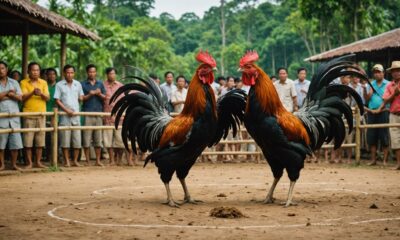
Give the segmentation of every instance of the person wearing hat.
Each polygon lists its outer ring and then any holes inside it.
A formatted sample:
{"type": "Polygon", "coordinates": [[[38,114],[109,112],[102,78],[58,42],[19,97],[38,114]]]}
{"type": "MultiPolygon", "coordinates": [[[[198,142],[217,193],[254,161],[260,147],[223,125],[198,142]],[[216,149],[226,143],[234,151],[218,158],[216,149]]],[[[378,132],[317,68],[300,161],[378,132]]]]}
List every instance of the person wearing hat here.
{"type": "MultiPolygon", "coordinates": [[[[384,104],[390,103],[389,113],[390,111],[389,120],[390,123],[400,123],[400,61],[393,61],[390,68],[386,69],[392,75],[392,81],[388,84],[386,88],[383,96],[384,104]]],[[[391,147],[395,152],[397,163],[396,170],[400,170],[400,130],[399,126],[394,128],[390,128],[390,133],[391,147]]],[[[380,109],[385,108],[383,104],[380,109]]]]}
{"type": "MultiPolygon", "coordinates": [[[[385,72],[383,66],[380,64],[375,64],[372,69],[374,79],[371,83],[375,91],[367,85],[364,89],[364,97],[367,103],[367,120],[368,124],[374,124],[389,123],[389,106],[384,104],[383,96],[386,88],[390,81],[384,79],[385,72]],[[381,108],[382,104],[385,107],[381,108]]],[[[381,147],[384,154],[383,160],[383,164],[386,165],[388,156],[389,136],[389,128],[371,128],[367,130],[367,144],[369,145],[371,153],[371,161],[369,165],[376,165],[376,156],[378,143],[380,142],[381,147]]]]}

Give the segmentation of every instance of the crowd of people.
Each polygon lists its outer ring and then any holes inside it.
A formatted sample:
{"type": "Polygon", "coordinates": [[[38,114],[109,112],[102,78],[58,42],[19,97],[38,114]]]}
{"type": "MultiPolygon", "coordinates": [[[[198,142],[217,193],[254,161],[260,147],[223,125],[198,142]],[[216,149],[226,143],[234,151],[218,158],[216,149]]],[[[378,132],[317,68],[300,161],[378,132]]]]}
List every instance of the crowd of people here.
{"type": "MultiPolygon", "coordinates": [[[[105,81],[98,80],[97,67],[93,64],[89,64],[86,68],[86,79],[82,81],[75,80],[75,67],[71,65],[65,65],[62,70],[62,80],[57,81],[58,77],[57,71],[53,68],[42,69],[38,63],[34,62],[29,63],[26,78],[21,79],[22,75],[17,71],[10,71],[6,62],[0,61],[0,113],[37,112],[53,112],[55,107],[66,114],[59,117],[59,126],[115,126],[115,118],[110,116],[97,116],[93,115],[81,117],[77,112],[111,112],[113,104],[108,103],[111,97],[123,84],[117,80],[117,70],[111,66],[105,70],[105,81]]],[[[373,78],[370,82],[373,89],[366,82],[360,81],[359,76],[344,76],[336,80],[331,84],[345,84],[352,88],[359,94],[365,105],[366,113],[362,118],[366,122],[370,124],[385,123],[400,123],[400,62],[395,60],[386,72],[392,76],[392,82],[385,79],[385,69],[379,63],[372,67],[373,78]]],[[[105,152],[108,157],[109,165],[120,164],[125,153],[128,165],[134,165],[136,160],[131,151],[126,151],[121,136],[121,128],[110,130],[66,130],[60,131],[58,142],[62,152],[64,167],[81,166],[84,158],[88,166],[94,154],[96,166],[103,166],[103,156],[105,152]],[[95,150],[91,155],[90,147],[95,150]]],[[[41,168],[47,167],[41,159],[51,159],[51,152],[52,138],[50,133],[29,131],[22,134],[18,133],[0,134],[0,170],[5,169],[5,155],[10,156],[12,169],[21,170],[17,159],[24,159],[26,170],[35,166],[41,168]],[[23,153],[23,158],[19,158],[19,153],[23,153]],[[47,147],[44,155],[42,150],[47,147]]],[[[297,80],[288,79],[288,72],[286,68],[279,68],[276,76],[270,76],[285,108],[290,112],[294,112],[301,108],[310,86],[306,68],[298,68],[297,73],[297,80]]],[[[382,161],[385,166],[388,160],[390,146],[394,153],[397,160],[397,165],[396,169],[400,169],[400,128],[372,128],[363,133],[363,146],[370,151],[371,159],[370,165],[377,165],[379,148],[383,153],[382,161]]],[[[165,83],[160,84],[160,79],[154,74],[149,75],[151,79],[157,83],[168,100],[167,109],[170,113],[180,113],[184,106],[189,82],[183,75],[175,76],[173,72],[169,71],[164,74],[165,83]]],[[[40,116],[11,117],[0,118],[0,129],[17,128],[41,128],[53,126],[53,118],[40,116]]],[[[217,98],[236,88],[249,92],[250,86],[244,85],[239,77],[231,76],[225,77],[221,76],[211,85],[217,98]]],[[[349,163],[353,155],[352,148],[346,148],[346,151],[338,150],[324,150],[325,162],[342,162],[342,157],[346,157],[349,163]]],[[[239,151],[256,152],[256,144],[221,144],[212,149],[218,151],[239,151]]],[[[239,155],[218,155],[215,161],[237,161],[239,155]]],[[[230,134],[227,140],[242,139],[249,139],[248,134],[244,130],[235,138],[230,134]]],[[[354,131],[346,139],[347,143],[354,143],[354,131]]],[[[346,100],[350,106],[356,106],[355,100],[350,97],[346,100]]],[[[321,153],[317,152],[314,157],[307,160],[317,162],[321,153]]],[[[210,157],[202,156],[203,161],[213,161],[210,157]]],[[[252,159],[251,155],[247,155],[247,160],[252,159]]],[[[144,157],[146,153],[142,153],[140,158],[144,157]]]]}

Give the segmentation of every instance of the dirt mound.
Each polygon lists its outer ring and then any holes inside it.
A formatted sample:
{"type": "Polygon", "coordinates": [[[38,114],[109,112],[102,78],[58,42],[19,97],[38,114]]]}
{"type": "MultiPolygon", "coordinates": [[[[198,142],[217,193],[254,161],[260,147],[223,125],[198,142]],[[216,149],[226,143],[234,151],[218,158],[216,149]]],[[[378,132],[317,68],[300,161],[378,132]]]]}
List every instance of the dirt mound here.
{"type": "Polygon", "coordinates": [[[224,218],[234,219],[235,218],[241,218],[246,217],[241,211],[234,207],[227,207],[221,206],[223,207],[218,207],[214,208],[210,211],[210,215],[211,217],[224,218]]]}

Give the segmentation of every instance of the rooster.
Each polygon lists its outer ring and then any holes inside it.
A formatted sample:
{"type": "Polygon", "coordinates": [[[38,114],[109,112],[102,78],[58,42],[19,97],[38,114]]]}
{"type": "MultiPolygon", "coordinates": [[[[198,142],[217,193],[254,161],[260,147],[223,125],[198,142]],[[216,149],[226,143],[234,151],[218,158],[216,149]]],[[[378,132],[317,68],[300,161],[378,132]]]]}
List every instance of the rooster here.
{"type": "Polygon", "coordinates": [[[292,200],[294,186],[300,175],[300,171],[304,166],[305,155],[312,155],[313,151],[319,149],[323,143],[333,140],[335,149],[341,146],[346,134],[345,126],[342,116],[346,118],[351,133],[353,126],[353,119],[351,107],[343,100],[350,95],[354,98],[362,115],[363,113],[363,106],[361,97],[351,88],[345,85],[329,84],[336,78],[346,75],[355,75],[367,80],[367,75],[361,73],[359,68],[345,58],[336,59],[320,65],[310,84],[309,90],[302,108],[298,112],[292,113],[286,111],[279,98],[273,83],[265,72],[254,63],[260,58],[256,51],[248,51],[241,59],[239,64],[243,83],[251,86],[248,97],[245,113],[244,124],[249,133],[260,147],[273,173],[274,181],[263,203],[274,203],[273,192],[285,169],[290,180],[290,184],[287,201],[283,204],[287,207],[295,204],[292,200]]]}
{"type": "Polygon", "coordinates": [[[200,51],[195,58],[200,64],[192,78],[182,112],[177,116],[173,118],[167,114],[165,109],[166,99],[159,87],[149,78],[148,80],[135,76],[131,77],[143,83],[131,83],[120,88],[110,100],[112,102],[119,98],[112,111],[112,115],[116,115],[116,124],[124,112],[125,116],[122,126],[122,137],[126,148],[130,139],[133,150],[136,154],[136,141],[142,153],[150,150],[151,154],[145,159],[144,167],[150,161],[155,163],[167,193],[167,204],[172,207],[179,207],[180,203],[174,201],[170,190],[169,183],[175,172],[183,188],[184,194],[184,203],[194,203],[201,202],[194,200],[189,193],[185,180],[192,166],[206,147],[218,143],[222,137],[226,137],[231,128],[236,133],[240,122],[244,117],[244,91],[236,90],[230,92],[216,102],[213,90],[210,85],[214,80],[214,71],[216,67],[216,61],[208,52],[200,51]]]}

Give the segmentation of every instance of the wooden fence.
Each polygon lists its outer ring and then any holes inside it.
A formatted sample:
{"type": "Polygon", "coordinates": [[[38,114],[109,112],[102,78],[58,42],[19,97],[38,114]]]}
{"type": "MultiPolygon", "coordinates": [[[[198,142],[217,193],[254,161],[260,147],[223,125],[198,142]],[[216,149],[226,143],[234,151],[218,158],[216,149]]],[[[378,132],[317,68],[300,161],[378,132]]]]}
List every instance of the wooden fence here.
{"type": "MultiPolygon", "coordinates": [[[[41,132],[52,132],[52,139],[58,139],[58,131],[75,130],[109,130],[114,129],[114,126],[58,126],[58,120],[60,115],[68,115],[64,112],[60,112],[55,107],[53,112],[38,113],[32,112],[8,113],[0,113],[0,118],[20,117],[48,116],[52,117],[52,127],[38,128],[18,128],[0,129],[0,134],[9,133],[41,132]]],[[[400,123],[374,124],[361,124],[361,118],[358,108],[354,109],[355,121],[355,143],[349,143],[341,145],[344,148],[355,148],[355,156],[356,162],[358,165],[360,161],[361,129],[377,128],[400,127],[400,123]]],[[[244,151],[206,151],[201,154],[203,155],[253,155],[258,156],[263,154],[257,146],[257,150],[252,152],[244,151]]],[[[53,141],[52,150],[52,165],[56,167],[58,166],[58,141],[53,141]]],[[[220,144],[255,144],[254,140],[250,139],[243,140],[222,140],[220,144]]],[[[73,114],[76,116],[110,116],[110,113],[100,112],[78,112],[73,114]]],[[[322,149],[333,148],[333,145],[329,144],[322,145],[322,149]]],[[[240,131],[246,131],[243,126],[240,131]]]]}

